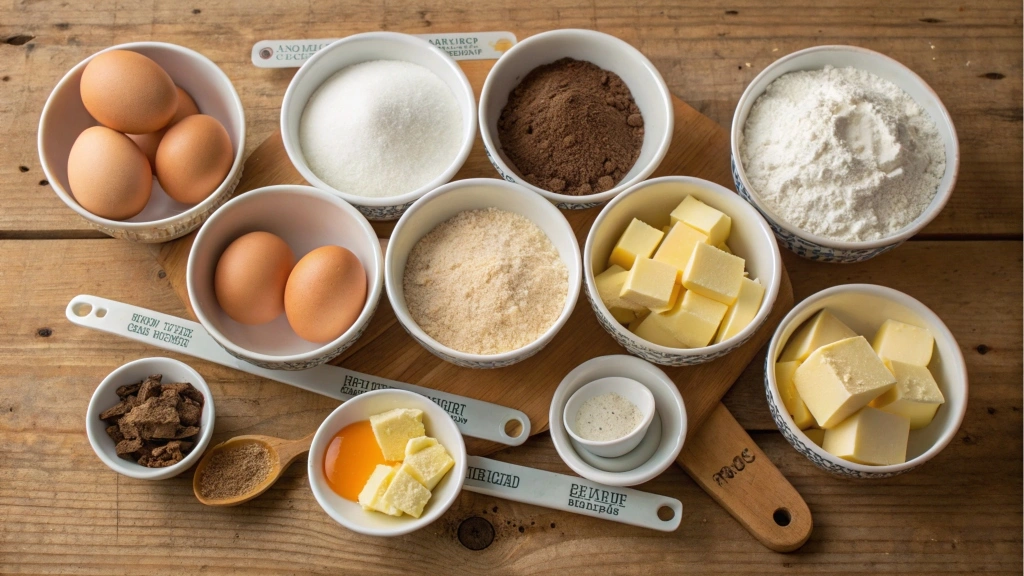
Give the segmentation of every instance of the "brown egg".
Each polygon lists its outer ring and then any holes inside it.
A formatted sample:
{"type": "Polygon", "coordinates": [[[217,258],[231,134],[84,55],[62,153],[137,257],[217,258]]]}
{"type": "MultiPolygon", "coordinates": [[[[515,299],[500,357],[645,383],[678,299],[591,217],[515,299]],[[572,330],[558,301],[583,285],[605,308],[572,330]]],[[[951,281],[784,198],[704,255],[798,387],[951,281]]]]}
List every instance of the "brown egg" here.
{"type": "Polygon", "coordinates": [[[141,54],[126,50],[115,50],[100,54],[89,61],[83,72],[80,84],[80,91],[83,104],[92,116],[105,126],[124,133],[139,134],[154,132],[166,126],[171,120],[177,108],[178,94],[171,78],[156,62],[141,54]]]}
{"type": "Polygon", "coordinates": [[[365,304],[367,291],[367,277],[361,262],[350,250],[337,246],[323,246],[308,253],[297,263],[288,279],[284,296],[286,318],[293,329],[301,338],[318,343],[329,342],[339,337],[354,324],[365,304]]]}
{"type": "Polygon", "coordinates": [[[217,264],[214,277],[214,287],[217,301],[228,316],[240,323],[250,325],[264,324],[277,318],[284,310],[284,294],[289,275],[295,262],[293,253],[287,243],[279,237],[267,232],[258,231],[246,234],[233,241],[222,254],[217,264]]]}
{"type": "Polygon", "coordinates": [[[150,164],[151,168],[155,167],[156,151],[161,140],[167,129],[186,117],[200,113],[193,99],[182,88],[175,86],[178,93],[177,108],[175,114],[167,127],[154,132],[143,134],[127,134],[145,154],[150,164]]]}
{"type": "Polygon", "coordinates": [[[81,206],[97,216],[114,220],[123,220],[135,216],[144,209],[150,198],[152,185],[152,175],[148,161],[131,139],[117,131],[101,126],[94,126],[83,131],[75,141],[68,158],[68,181],[72,194],[81,206]]]}
{"type": "Polygon", "coordinates": [[[212,116],[197,114],[185,118],[168,129],[159,143],[156,154],[156,175],[165,192],[174,199],[185,204],[195,204],[207,198],[225,179],[233,162],[233,150],[230,138],[224,127],[212,116]]]}

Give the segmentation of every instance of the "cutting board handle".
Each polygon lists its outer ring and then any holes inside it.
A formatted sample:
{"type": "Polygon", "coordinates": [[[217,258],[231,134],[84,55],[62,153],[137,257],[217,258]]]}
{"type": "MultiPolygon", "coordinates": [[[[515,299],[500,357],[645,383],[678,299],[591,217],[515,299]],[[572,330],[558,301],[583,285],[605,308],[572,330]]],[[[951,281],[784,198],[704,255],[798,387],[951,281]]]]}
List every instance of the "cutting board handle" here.
{"type": "Polygon", "coordinates": [[[756,444],[723,404],[719,404],[701,426],[686,441],[678,462],[695,481],[767,548],[780,552],[791,552],[801,547],[810,537],[813,525],[811,513],[801,496],[756,444]]]}

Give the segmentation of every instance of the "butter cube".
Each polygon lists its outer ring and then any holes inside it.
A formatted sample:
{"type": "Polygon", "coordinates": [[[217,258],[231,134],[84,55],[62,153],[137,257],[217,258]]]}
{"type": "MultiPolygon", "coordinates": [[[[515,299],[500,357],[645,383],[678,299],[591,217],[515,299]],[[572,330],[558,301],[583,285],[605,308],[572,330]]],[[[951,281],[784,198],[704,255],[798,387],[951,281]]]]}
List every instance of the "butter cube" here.
{"type": "Polygon", "coordinates": [[[706,244],[708,239],[706,235],[682,223],[676,223],[668,233],[654,255],[654,260],[670,264],[678,270],[678,277],[677,282],[681,282],[682,274],[688,263],[697,244],[702,243],[706,244]]]}
{"type": "Polygon", "coordinates": [[[403,467],[396,472],[389,486],[381,498],[385,505],[390,505],[407,514],[416,518],[420,517],[424,508],[431,496],[431,492],[407,472],[403,467]]]}
{"type": "Polygon", "coordinates": [[[729,307],[714,341],[716,343],[722,342],[734,336],[749,325],[759,310],[766,289],[758,282],[744,277],[741,281],[740,291],[735,303],[729,307]]]}
{"type": "Polygon", "coordinates": [[[896,380],[872,349],[862,335],[825,345],[812,352],[794,373],[794,381],[798,392],[820,427],[826,429],[832,428],[879,396],[895,386],[896,380]]]}
{"type": "Polygon", "coordinates": [[[622,288],[631,272],[617,265],[613,265],[594,278],[598,293],[601,299],[610,310],[617,308],[636,312],[644,309],[644,307],[625,300],[620,295],[622,288]]]}
{"type": "Polygon", "coordinates": [[[385,493],[398,469],[398,466],[377,465],[358,497],[358,502],[364,510],[370,511],[374,510],[394,516],[401,516],[402,512],[395,507],[387,505],[382,501],[382,497],[385,493]]]}
{"type": "Polygon", "coordinates": [[[660,315],[668,329],[675,339],[682,343],[684,347],[695,348],[707,346],[711,341],[717,331],[728,307],[724,304],[703,296],[691,290],[687,290],[675,308],[664,314],[660,315]]]}
{"type": "Polygon", "coordinates": [[[733,252],[728,245],[724,242],[716,246],[719,249],[729,254],[733,254],[733,252]]]}
{"type": "Polygon", "coordinates": [[[671,223],[674,225],[679,222],[685,223],[708,237],[708,243],[713,246],[721,244],[727,240],[731,230],[731,218],[720,211],[711,207],[692,196],[687,196],[671,213],[671,223]]]}
{"type": "Polygon", "coordinates": [[[932,374],[926,367],[897,361],[886,360],[885,363],[896,378],[896,385],[887,392],[871,402],[870,406],[907,418],[910,422],[910,430],[925,428],[932,420],[939,406],[944,403],[944,398],[932,374]]]}
{"type": "Polygon", "coordinates": [[[425,435],[425,429],[422,423],[423,413],[417,409],[405,409],[399,408],[380,414],[371,416],[370,421],[373,432],[385,460],[392,461],[401,461],[405,456],[405,450],[409,439],[425,435]]]}
{"type": "Polygon", "coordinates": [[[813,442],[818,446],[822,446],[825,434],[825,430],[818,428],[810,428],[805,430],[804,429],[804,434],[813,442]]]}
{"type": "MultiPolygon", "coordinates": [[[[636,334],[639,326],[650,314],[650,310],[645,308],[640,312],[638,312],[635,319],[631,321],[627,327],[628,330],[636,334]]],[[[678,303],[678,297],[677,300],[678,303]]]]}
{"type": "Polygon", "coordinates": [[[437,444],[426,448],[406,457],[401,469],[418,481],[429,490],[433,489],[453,466],[455,462],[443,446],[437,444]]]}
{"type": "Polygon", "coordinates": [[[611,307],[609,311],[615,320],[621,324],[627,325],[636,318],[636,312],[628,309],[616,307],[611,307]]]}
{"type": "Polygon", "coordinates": [[[411,438],[406,445],[405,452],[406,457],[410,456],[416,453],[432,446],[438,445],[438,442],[435,438],[426,436],[418,436],[420,437],[411,438]]]}
{"type": "Polygon", "coordinates": [[[671,265],[655,261],[645,257],[638,257],[628,275],[619,296],[625,301],[648,308],[664,308],[669,302],[674,289],[677,272],[671,265]]]}
{"type": "Polygon", "coordinates": [[[632,330],[636,336],[655,344],[671,348],[686,348],[673,334],[670,330],[663,314],[656,314],[652,313],[643,320],[639,322],[635,329],[632,330]]]}
{"type": "Polygon", "coordinates": [[[616,244],[609,258],[608,265],[617,265],[626,270],[630,270],[637,257],[650,258],[661,241],[664,235],[662,231],[656,229],[639,220],[634,218],[616,244]]]}
{"type": "Polygon", "coordinates": [[[799,397],[794,381],[794,375],[801,362],[797,361],[775,363],[775,374],[777,386],[787,412],[791,415],[798,428],[805,430],[815,425],[815,421],[803,400],[799,397]]]}
{"type": "Polygon", "coordinates": [[[876,334],[871,345],[876,352],[881,358],[921,366],[927,366],[931,359],[934,341],[933,337],[927,329],[890,319],[885,321],[876,334]]]}
{"type": "Polygon", "coordinates": [[[779,359],[780,361],[805,360],[815,350],[827,344],[858,335],[826,309],[823,309],[803,324],[789,339],[779,359]]]}
{"type": "Polygon", "coordinates": [[[905,462],[910,426],[909,420],[900,416],[869,407],[865,407],[833,428],[825,430],[822,448],[833,455],[857,463],[875,465],[891,465],[905,462]]]}
{"type": "Polygon", "coordinates": [[[673,309],[680,295],[683,290],[680,284],[676,283],[673,287],[668,303],[662,307],[653,307],[648,309],[653,313],[663,313],[673,309]]]}
{"type": "Polygon", "coordinates": [[[682,284],[687,290],[692,291],[730,306],[737,300],[744,275],[745,262],[742,258],[726,253],[708,244],[697,244],[690,260],[687,264],[682,274],[682,284]]]}

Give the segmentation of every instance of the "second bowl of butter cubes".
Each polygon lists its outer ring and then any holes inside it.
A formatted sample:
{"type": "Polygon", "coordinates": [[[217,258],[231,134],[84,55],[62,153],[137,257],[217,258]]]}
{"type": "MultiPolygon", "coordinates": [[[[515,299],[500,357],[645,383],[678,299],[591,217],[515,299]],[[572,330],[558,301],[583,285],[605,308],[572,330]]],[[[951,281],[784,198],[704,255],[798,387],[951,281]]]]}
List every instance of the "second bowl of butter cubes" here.
{"type": "Polygon", "coordinates": [[[656,364],[675,366],[700,364],[724,356],[750,339],[771,312],[780,288],[782,269],[781,255],[770,227],[757,211],[727,188],[698,178],[671,176],[647,180],[624,191],[601,211],[587,237],[583,256],[586,293],[601,325],[629,352],[656,364]]]}
{"type": "Polygon", "coordinates": [[[953,335],[937,315],[918,300],[888,287],[855,283],[826,289],[803,300],[782,320],[769,345],[765,363],[765,387],[771,413],[782,435],[817,467],[838,476],[853,478],[886,478],[910,471],[938,454],[955,437],[966,411],[968,380],[964,359],[953,335]]]}

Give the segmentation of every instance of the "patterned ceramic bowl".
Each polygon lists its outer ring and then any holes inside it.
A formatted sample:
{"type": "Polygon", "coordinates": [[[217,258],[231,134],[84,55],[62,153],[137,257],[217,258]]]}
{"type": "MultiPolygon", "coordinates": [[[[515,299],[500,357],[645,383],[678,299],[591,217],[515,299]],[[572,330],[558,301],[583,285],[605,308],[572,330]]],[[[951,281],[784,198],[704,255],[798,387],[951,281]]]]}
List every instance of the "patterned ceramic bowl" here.
{"type": "Polygon", "coordinates": [[[956,132],[949,114],[937,95],[923,80],[907,67],[893,59],[873,51],[853,46],[818,46],[799,51],[780,58],[762,71],[748,86],[739,100],[732,122],[731,137],[732,172],[736,188],[741,195],[761,212],[782,244],[798,255],[813,260],[835,263],[852,263],[865,261],[895,248],[920,231],[939,214],[951,195],[958,175],[960,153],[956,132]],[[746,176],[739,151],[743,141],[743,129],[752,106],[774,80],[789,72],[822,69],[825,65],[856,68],[870,72],[897,85],[913,98],[934,120],[945,147],[946,169],[933,200],[921,215],[909,225],[892,236],[878,240],[862,242],[847,242],[833,240],[798,229],[773,212],[759,198],[746,176]]]}
{"type": "Polygon", "coordinates": [[[819,468],[837,476],[852,478],[887,478],[910,471],[940,453],[957,433],[966,411],[968,388],[968,377],[963,356],[953,335],[937,315],[919,301],[901,292],[882,286],[863,284],[850,284],[832,287],[812,295],[793,308],[781,322],[769,344],[764,367],[764,383],[770,412],[780,431],[793,447],[819,468]],[[935,338],[935,348],[929,368],[939,385],[945,400],[928,427],[910,432],[906,463],[884,466],[857,464],[829,454],[809,438],[796,425],[782,402],[775,378],[774,363],[796,329],[805,321],[825,307],[857,333],[870,339],[885,320],[892,319],[927,328],[935,338]]]}
{"type": "Polygon", "coordinates": [[[350,36],[334,42],[319,51],[302,65],[289,84],[282,104],[280,125],[284,147],[292,163],[306,181],[315,187],[340,197],[355,207],[370,220],[396,220],[416,200],[431,190],[451,180],[466,161],[476,136],[477,128],[475,96],[466,76],[460,67],[446,52],[415,36],[392,32],[370,32],[350,36]],[[327,79],[345,67],[372,60],[396,60],[414,63],[430,70],[449,86],[460,108],[462,119],[462,131],[459,152],[445,171],[419,188],[394,196],[378,198],[360,196],[344,190],[339,190],[324,182],[312,172],[303,155],[299,138],[300,119],[310,97],[327,79]]]}
{"type": "Polygon", "coordinates": [[[719,358],[745,343],[761,326],[772,310],[781,284],[782,261],[776,241],[768,225],[757,211],[731,191],[717,184],[692,177],[668,176],[645,181],[628,189],[603,208],[590,230],[585,245],[583,258],[586,293],[601,325],[628,351],[653,363],[670,366],[696,365],[719,358]],[[634,217],[658,228],[669,224],[669,213],[689,194],[732,217],[732,231],[727,242],[735,254],[744,258],[751,278],[759,279],[766,289],[760,308],[750,324],[730,339],[701,348],[686,349],[661,346],[639,338],[615,320],[599,296],[594,277],[607,267],[608,258],[617,240],[634,217]]]}
{"type": "Polygon", "coordinates": [[[212,212],[230,198],[241,177],[245,144],[245,122],[242,104],[230,80],[219,67],[203,55],[184,47],[161,42],[137,42],[113,46],[90,56],[71,69],[60,81],[51,93],[43,109],[38,132],[38,148],[42,167],[50,185],[62,201],[96,228],[113,237],[147,243],[167,242],[187,234],[200,226],[212,212]],[[170,198],[154,178],[151,199],[141,213],[124,221],[109,220],[89,213],[75,199],[67,180],[67,162],[71,148],[78,136],[86,129],[99,124],[85,109],[80,97],[80,83],[83,71],[88,62],[98,54],[114,50],[129,50],[145,55],[159,64],[179,86],[191,95],[201,112],[217,119],[227,129],[234,151],[233,165],[221,185],[203,201],[193,205],[182,204],[170,198]]]}
{"type": "Polygon", "coordinates": [[[589,30],[563,29],[540,33],[520,42],[503,54],[488,74],[480,96],[479,119],[481,135],[489,160],[503,179],[523,186],[549,199],[562,209],[587,209],[607,202],[630,186],[643,180],[652,174],[667,153],[673,135],[674,111],[671,94],[659,72],[645,56],[629,44],[611,35],[589,30]],[[527,74],[537,67],[564,57],[585,60],[619,75],[629,88],[644,118],[645,134],[640,155],[631,169],[615,187],[603,192],[580,196],[555,193],[535,186],[522,179],[505,155],[497,136],[497,122],[511,92],[527,74]]]}
{"type": "Polygon", "coordinates": [[[396,316],[407,332],[425,348],[442,359],[459,366],[473,368],[498,368],[508,366],[529,358],[548,344],[565,324],[575,307],[579,295],[581,270],[579,247],[573,230],[561,212],[545,199],[518,185],[496,179],[482,178],[455,181],[432,191],[416,202],[399,220],[388,243],[385,260],[385,283],[389,300],[396,316]],[[406,305],[403,282],[408,256],[420,239],[440,224],[466,210],[484,209],[491,207],[521,214],[538,226],[548,237],[559,254],[568,271],[568,291],[561,313],[549,329],[530,344],[514,350],[497,354],[475,354],[458,351],[439,342],[427,334],[412,317],[406,305]]]}
{"type": "Polygon", "coordinates": [[[303,370],[322,364],[339,355],[356,341],[368,326],[377,306],[383,288],[383,258],[379,240],[366,218],[342,199],[308,186],[285,185],[262,188],[240,195],[223,206],[200,229],[189,254],[186,281],[190,301],[197,318],[215,340],[233,356],[263,368],[277,370],[303,370]],[[214,289],[214,273],[221,254],[238,237],[251,231],[266,231],[281,237],[291,248],[297,260],[312,250],[327,245],[337,245],[348,249],[356,255],[365,269],[368,284],[365,304],[354,324],[339,337],[325,344],[309,342],[296,334],[283,314],[269,323],[255,326],[244,325],[231,319],[218,304],[214,289]]]}

